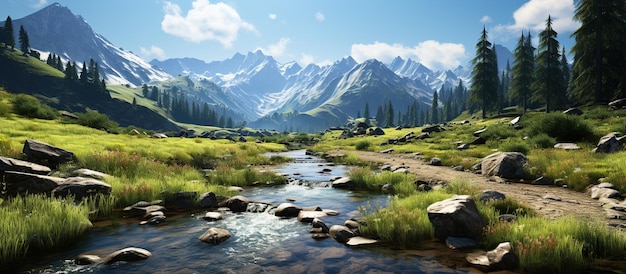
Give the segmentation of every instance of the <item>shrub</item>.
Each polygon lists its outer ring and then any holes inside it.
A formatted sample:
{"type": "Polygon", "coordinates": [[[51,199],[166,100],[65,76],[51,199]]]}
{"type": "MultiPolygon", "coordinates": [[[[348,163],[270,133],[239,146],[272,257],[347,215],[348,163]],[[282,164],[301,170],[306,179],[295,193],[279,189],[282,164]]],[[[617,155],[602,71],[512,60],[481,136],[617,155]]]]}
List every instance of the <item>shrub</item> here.
{"type": "Polygon", "coordinates": [[[0,101],[0,117],[8,117],[11,110],[11,107],[6,103],[2,101],[0,101]]]}
{"type": "Polygon", "coordinates": [[[371,143],[369,141],[365,140],[361,140],[355,145],[355,149],[358,150],[366,150],[370,147],[371,143]]]}
{"type": "Polygon", "coordinates": [[[554,138],[559,142],[576,142],[580,141],[591,142],[595,142],[598,138],[595,136],[591,127],[585,120],[578,116],[568,115],[559,112],[549,113],[537,115],[523,121],[525,125],[527,136],[536,136],[542,133],[554,138]]]}
{"type": "Polygon", "coordinates": [[[87,110],[87,112],[76,115],[79,117],[78,124],[89,127],[97,129],[103,129],[109,131],[117,129],[118,125],[116,122],[110,120],[108,116],[104,114],[102,114],[95,110],[87,110]]]}
{"type": "Polygon", "coordinates": [[[51,120],[55,119],[58,115],[57,111],[49,106],[40,103],[38,99],[30,95],[24,94],[18,94],[9,99],[13,107],[13,112],[26,117],[42,119],[51,120]]]}
{"type": "Polygon", "coordinates": [[[501,140],[517,136],[517,134],[515,130],[511,127],[506,124],[497,124],[487,128],[480,136],[486,140],[501,140]]]}
{"type": "Polygon", "coordinates": [[[514,140],[507,140],[499,145],[499,150],[505,152],[519,152],[525,155],[529,153],[530,149],[528,145],[526,143],[514,140]]]}
{"type": "Polygon", "coordinates": [[[537,135],[531,138],[530,137],[530,141],[534,146],[536,148],[551,148],[557,143],[555,138],[552,137],[544,133],[541,133],[537,135]]]}

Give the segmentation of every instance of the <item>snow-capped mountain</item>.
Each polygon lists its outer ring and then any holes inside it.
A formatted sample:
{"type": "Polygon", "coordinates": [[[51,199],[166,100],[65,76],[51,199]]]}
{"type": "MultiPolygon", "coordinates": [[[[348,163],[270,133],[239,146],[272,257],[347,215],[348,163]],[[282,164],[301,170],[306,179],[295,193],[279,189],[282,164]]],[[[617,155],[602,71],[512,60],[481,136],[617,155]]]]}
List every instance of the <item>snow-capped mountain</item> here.
{"type": "MultiPolygon", "coordinates": [[[[81,16],[75,15],[66,7],[54,3],[32,14],[22,18],[13,20],[15,26],[23,26],[28,33],[31,47],[36,50],[46,53],[53,53],[61,57],[65,61],[70,60],[75,61],[80,67],[84,61],[88,64],[90,59],[94,59],[99,65],[100,73],[104,75],[106,83],[117,84],[127,84],[139,86],[145,83],[167,80],[173,77],[167,73],[154,68],[147,62],[131,52],[122,49],[114,45],[101,35],[95,32],[81,16]]],[[[17,35],[19,28],[13,28],[17,35]]]]}

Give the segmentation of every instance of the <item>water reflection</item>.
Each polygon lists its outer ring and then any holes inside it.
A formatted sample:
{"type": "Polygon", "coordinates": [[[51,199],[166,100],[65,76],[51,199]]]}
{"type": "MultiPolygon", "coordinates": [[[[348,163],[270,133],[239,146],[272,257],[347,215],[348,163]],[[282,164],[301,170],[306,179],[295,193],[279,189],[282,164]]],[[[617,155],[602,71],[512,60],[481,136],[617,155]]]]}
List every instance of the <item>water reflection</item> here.
{"type": "MultiPolygon", "coordinates": [[[[353,248],[342,245],[331,239],[317,240],[310,238],[310,224],[301,223],[294,219],[282,219],[267,213],[224,213],[224,220],[209,222],[202,219],[204,212],[194,212],[175,219],[170,218],[160,226],[141,226],[135,223],[96,229],[85,239],[68,251],[58,253],[44,259],[43,265],[27,272],[34,273],[261,273],[456,273],[460,271],[444,267],[426,252],[416,253],[404,252],[376,246],[353,248]],[[83,253],[103,255],[128,246],[144,247],[154,255],[150,259],[137,262],[90,266],[75,266],[70,258],[83,253]],[[210,227],[224,228],[231,232],[231,238],[218,245],[209,245],[198,240],[199,236],[210,227]]],[[[386,205],[388,196],[340,190],[324,187],[314,187],[298,185],[283,185],[250,189],[240,193],[252,200],[278,204],[289,200],[301,207],[313,206],[340,211],[340,215],[322,218],[328,225],[341,224],[347,219],[358,216],[358,207],[373,204],[386,205]]],[[[307,158],[303,151],[285,153],[291,157],[311,161],[298,161],[276,167],[279,172],[287,174],[299,173],[303,180],[324,181],[336,176],[343,176],[347,169],[342,166],[328,166],[319,162],[317,158],[307,158]],[[332,171],[319,173],[325,167],[332,171]]]]}

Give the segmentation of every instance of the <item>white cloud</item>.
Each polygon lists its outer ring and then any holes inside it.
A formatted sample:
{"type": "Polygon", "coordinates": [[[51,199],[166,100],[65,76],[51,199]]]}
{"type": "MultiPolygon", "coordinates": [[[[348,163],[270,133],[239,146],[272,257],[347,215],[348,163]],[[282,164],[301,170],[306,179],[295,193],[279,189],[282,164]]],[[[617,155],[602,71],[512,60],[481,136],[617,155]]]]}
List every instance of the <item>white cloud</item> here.
{"type": "Polygon", "coordinates": [[[161,24],[162,30],[169,34],[180,37],[186,40],[197,43],[208,40],[212,40],[220,42],[226,48],[231,48],[233,43],[236,39],[240,30],[256,31],[253,25],[242,20],[237,11],[230,6],[222,2],[213,4],[206,0],[197,0],[192,3],[192,9],[183,16],[181,8],[177,4],[170,2],[164,2],[164,9],[165,15],[161,24]]]}
{"type": "Polygon", "coordinates": [[[261,50],[264,54],[269,55],[275,57],[280,57],[286,52],[287,46],[290,40],[289,38],[281,38],[277,43],[269,45],[267,48],[258,48],[258,50],[261,50]]]}
{"type": "Polygon", "coordinates": [[[517,39],[521,34],[522,31],[529,31],[539,32],[545,29],[545,24],[549,15],[553,21],[553,29],[558,33],[570,33],[576,30],[580,26],[580,22],[574,21],[575,7],[574,0],[530,0],[520,7],[513,13],[514,23],[510,25],[498,25],[493,30],[494,34],[501,40],[505,41],[511,38],[517,39]]]}
{"type": "Polygon", "coordinates": [[[46,0],[38,0],[36,1],[34,2],[36,3],[31,4],[31,7],[37,9],[41,8],[46,5],[47,5],[48,1],[46,0]]]}
{"type": "Polygon", "coordinates": [[[465,62],[466,55],[465,48],[462,44],[446,43],[442,43],[432,40],[428,40],[420,43],[414,47],[407,47],[401,44],[389,44],[376,41],[372,44],[353,44],[351,50],[351,56],[358,62],[362,62],[369,59],[376,59],[382,62],[387,63],[391,62],[395,57],[399,56],[405,59],[410,58],[421,63],[430,69],[435,70],[454,69],[465,62]]]}
{"type": "Polygon", "coordinates": [[[302,54],[301,58],[299,59],[298,63],[302,65],[303,67],[308,65],[312,63],[317,65],[321,67],[322,66],[330,65],[333,64],[333,61],[326,59],[328,60],[317,61],[316,63],[314,56],[307,54],[302,54]]]}
{"type": "Polygon", "coordinates": [[[318,11],[315,15],[316,20],[319,22],[323,22],[325,19],[325,17],[323,13],[319,12],[318,11]]]}
{"type": "Polygon", "coordinates": [[[489,16],[486,15],[484,16],[480,19],[480,22],[484,24],[492,22],[492,18],[489,16]]]}
{"type": "Polygon", "coordinates": [[[162,60],[166,58],[166,56],[164,50],[156,46],[153,45],[149,48],[140,47],[140,51],[141,53],[146,59],[154,57],[157,59],[162,60]]]}
{"type": "Polygon", "coordinates": [[[270,12],[269,17],[271,20],[275,20],[277,17],[277,15],[272,13],[271,14],[270,12]]]}

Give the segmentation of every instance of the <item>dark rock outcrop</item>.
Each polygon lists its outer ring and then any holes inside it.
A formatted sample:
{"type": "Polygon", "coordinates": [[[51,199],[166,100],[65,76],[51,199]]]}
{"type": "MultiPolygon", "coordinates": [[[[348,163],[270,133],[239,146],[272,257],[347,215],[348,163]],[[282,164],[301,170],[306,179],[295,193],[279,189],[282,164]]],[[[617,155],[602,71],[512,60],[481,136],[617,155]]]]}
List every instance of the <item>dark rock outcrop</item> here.
{"type": "Polygon", "coordinates": [[[64,183],[66,179],[55,177],[12,171],[8,171],[4,173],[4,191],[6,196],[12,197],[17,195],[34,194],[44,194],[48,195],[56,188],[64,183]]]}
{"type": "Polygon", "coordinates": [[[435,233],[435,237],[441,240],[445,240],[449,236],[470,238],[475,239],[481,235],[483,231],[484,221],[479,213],[472,197],[468,195],[458,195],[451,198],[431,204],[427,209],[429,219],[434,227],[435,233]]]}
{"type": "Polygon", "coordinates": [[[60,185],[52,190],[52,195],[56,197],[64,197],[73,196],[77,200],[81,200],[81,199],[99,194],[103,194],[108,195],[111,191],[111,185],[108,184],[96,179],[79,177],[72,177],[67,179],[60,185]]]}
{"type": "Polygon", "coordinates": [[[24,144],[23,152],[27,157],[28,160],[37,163],[53,168],[57,167],[61,164],[71,162],[76,160],[74,153],[61,148],[50,145],[46,143],[30,139],[27,139],[24,144]]]}
{"type": "Polygon", "coordinates": [[[4,172],[9,171],[14,171],[42,175],[46,175],[50,174],[52,170],[49,167],[29,162],[11,158],[3,157],[0,156],[0,175],[4,174],[4,172]]]}

